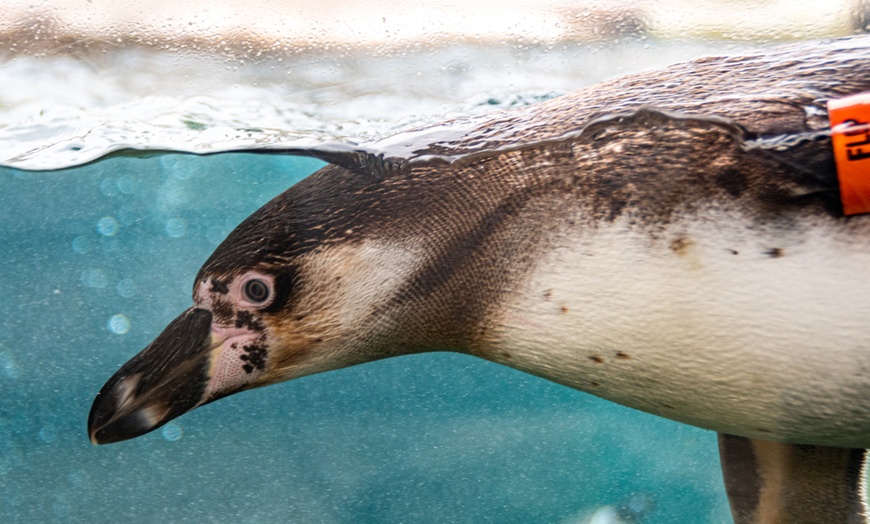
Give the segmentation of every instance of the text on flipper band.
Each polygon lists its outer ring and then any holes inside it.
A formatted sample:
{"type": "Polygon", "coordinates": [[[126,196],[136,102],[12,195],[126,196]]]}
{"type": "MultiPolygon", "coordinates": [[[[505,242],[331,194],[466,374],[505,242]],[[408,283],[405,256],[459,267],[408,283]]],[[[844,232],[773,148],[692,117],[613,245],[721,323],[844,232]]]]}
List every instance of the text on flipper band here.
{"type": "Polygon", "coordinates": [[[870,92],[828,101],[828,112],[831,129],[831,135],[844,214],[851,215],[870,212],[870,92]]]}

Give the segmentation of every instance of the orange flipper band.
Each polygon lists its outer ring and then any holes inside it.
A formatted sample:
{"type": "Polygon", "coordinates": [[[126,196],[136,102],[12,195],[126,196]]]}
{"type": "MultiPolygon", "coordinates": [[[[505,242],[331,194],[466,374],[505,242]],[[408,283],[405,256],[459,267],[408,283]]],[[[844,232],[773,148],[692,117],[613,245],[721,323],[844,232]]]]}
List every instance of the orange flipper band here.
{"type": "Polygon", "coordinates": [[[864,213],[870,213],[870,93],[864,93],[828,101],[828,111],[831,130],[831,134],[844,214],[849,215],[864,213]]]}

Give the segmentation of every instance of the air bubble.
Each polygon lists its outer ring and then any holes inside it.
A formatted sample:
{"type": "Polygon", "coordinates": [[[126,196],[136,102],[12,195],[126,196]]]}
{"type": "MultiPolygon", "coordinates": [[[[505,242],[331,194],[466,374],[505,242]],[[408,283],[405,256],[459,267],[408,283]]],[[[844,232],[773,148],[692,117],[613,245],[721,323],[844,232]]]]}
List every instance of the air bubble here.
{"type": "Polygon", "coordinates": [[[93,249],[93,245],[91,241],[88,237],[84,236],[78,236],[72,240],[72,247],[73,251],[79,254],[85,254],[89,253],[93,249]]]}
{"type": "Polygon", "coordinates": [[[99,186],[101,191],[104,195],[109,197],[117,195],[117,185],[114,179],[110,178],[106,178],[101,181],[99,186]]]}
{"type": "Polygon", "coordinates": [[[162,435],[164,439],[170,442],[175,442],[179,440],[183,437],[183,432],[182,428],[178,423],[174,422],[170,422],[162,428],[162,435]]]}
{"type": "Polygon", "coordinates": [[[106,216],[98,220],[97,229],[99,233],[105,236],[114,236],[118,232],[119,228],[119,223],[114,217],[110,216],[106,216]]]}
{"type": "Polygon", "coordinates": [[[77,488],[81,488],[86,487],[89,482],[89,478],[88,473],[84,470],[79,469],[79,470],[74,471],[67,476],[67,480],[70,485],[77,488]]]}
{"type": "Polygon", "coordinates": [[[119,296],[126,298],[132,298],[135,294],[135,283],[132,279],[126,278],[119,281],[116,287],[116,290],[119,296]]]}
{"type": "Polygon", "coordinates": [[[44,443],[49,444],[54,443],[57,439],[57,433],[55,429],[49,426],[43,426],[40,430],[38,435],[40,440],[44,443]]]}
{"type": "Polygon", "coordinates": [[[7,378],[14,379],[19,378],[21,374],[19,365],[11,353],[0,351],[0,370],[7,378]]]}
{"type": "Polygon", "coordinates": [[[104,272],[101,269],[92,268],[84,270],[82,273],[80,281],[83,286],[93,288],[105,288],[108,284],[108,280],[104,272]]]}
{"type": "Polygon", "coordinates": [[[126,316],[122,314],[116,314],[111,317],[108,322],[108,327],[110,331],[116,334],[124,334],[128,333],[131,326],[130,320],[126,316]]]}
{"type": "Polygon", "coordinates": [[[592,515],[588,521],[591,524],[613,524],[620,521],[618,513],[615,507],[611,506],[603,506],[596,510],[592,515]]]}
{"type": "Polygon", "coordinates": [[[183,206],[190,200],[189,195],[185,192],[183,188],[176,185],[167,183],[158,190],[158,205],[166,209],[172,209],[183,206]]]}
{"type": "Polygon", "coordinates": [[[136,188],[136,182],[135,178],[130,175],[123,175],[117,180],[116,185],[119,190],[125,194],[131,194],[135,192],[136,188]]]}
{"type": "Polygon", "coordinates": [[[174,218],[168,220],[165,224],[165,228],[166,232],[170,237],[177,238],[183,237],[186,233],[187,224],[185,220],[180,218],[174,218]]]}

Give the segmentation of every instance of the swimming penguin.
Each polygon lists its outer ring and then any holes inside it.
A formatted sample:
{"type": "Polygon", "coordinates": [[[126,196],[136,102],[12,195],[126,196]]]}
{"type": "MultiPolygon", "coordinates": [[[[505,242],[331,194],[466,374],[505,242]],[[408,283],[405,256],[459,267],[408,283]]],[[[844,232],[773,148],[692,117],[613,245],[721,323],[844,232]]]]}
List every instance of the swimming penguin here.
{"type": "Polygon", "coordinates": [[[283,152],[316,156],[332,163],[281,194],[239,225],[206,261],[193,283],[193,304],[107,382],[94,401],[87,426],[93,443],[110,443],[139,436],[194,408],[243,390],[392,356],[439,350],[462,352],[516,368],[637,409],[718,432],[725,485],[737,524],[865,522],[864,449],[870,446],[870,277],[870,215],[846,216],[841,202],[826,102],[870,90],[870,37],[853,38],[774,48],[751,55],[705,58],[607,82],[530,107],[416,130],[367,146],[335,144],[283,152]]]}

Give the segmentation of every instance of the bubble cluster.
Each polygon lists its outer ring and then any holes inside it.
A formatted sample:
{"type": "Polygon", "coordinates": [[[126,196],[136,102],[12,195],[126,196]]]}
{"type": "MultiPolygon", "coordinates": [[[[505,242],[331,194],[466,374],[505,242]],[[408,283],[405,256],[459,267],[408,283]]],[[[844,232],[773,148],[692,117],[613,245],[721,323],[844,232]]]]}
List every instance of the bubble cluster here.
{"type": "Polygon", "coordinates": [[[97,226],[97,229],[100,234],[106,236],[114,236],[119,231],[120,226],[116,218],[111,216],[107,216],[99,219],[97,226]]]}
{"type": "Polygon", "coordinates": [[[130,320],[123,314],[115,314],[109,319],[108,324],[108,328],[112,333],[119,334],[124,334],[128,333],[131,326],[130,320]]]}
{"type": "Polygon", "coordinates": [[[183,437],[183,432],[182,428],[178,423],[174,422],[170,422],[162,428],[162,435],[164,439],[170,442],[175,442],[179,440],[183,437]]]}

